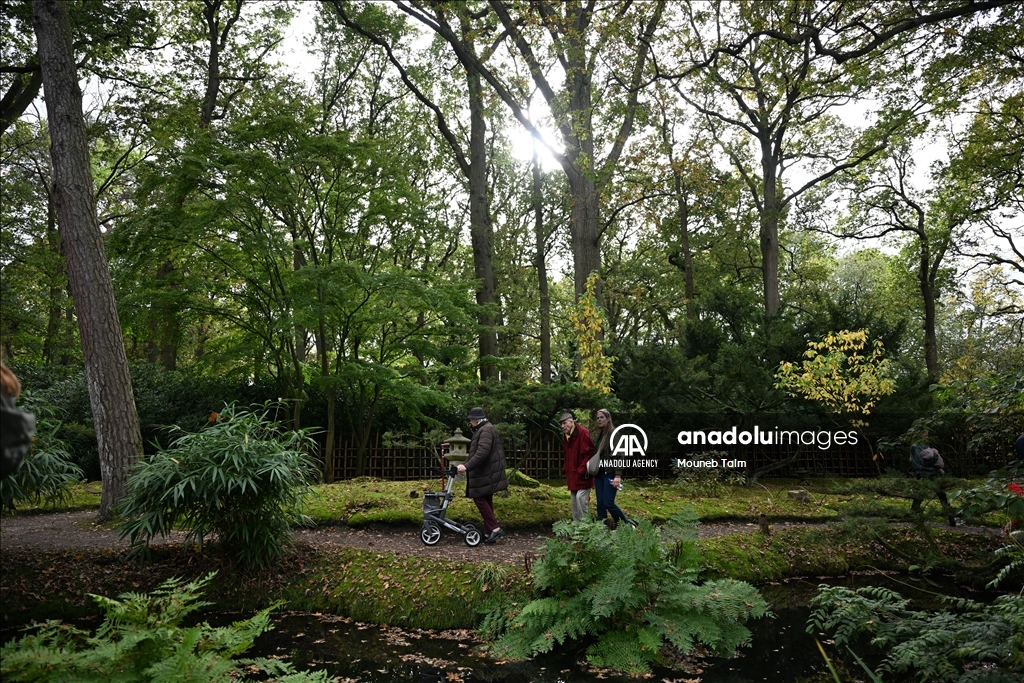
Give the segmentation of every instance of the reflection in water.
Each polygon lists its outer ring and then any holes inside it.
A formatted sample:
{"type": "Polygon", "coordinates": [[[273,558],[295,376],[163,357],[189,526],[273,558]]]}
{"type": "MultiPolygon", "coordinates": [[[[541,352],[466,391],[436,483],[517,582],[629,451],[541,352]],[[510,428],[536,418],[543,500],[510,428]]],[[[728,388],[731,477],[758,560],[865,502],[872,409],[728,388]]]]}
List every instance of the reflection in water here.
{"type": "MultiPolygon", "coordinates": [[[[473,683],[491,681],[506,683],[575,683],[592,682],[633,683],[637,680],[587,668],[583,650],[570,648],[526,662],[501,662],[488,658],[482,651],[485,647],[467,630],[437,632],[362,625],[340,617],[310,614],[280,614],[275,620],[277,628],[259,638],[255,647],[262,655],[287,657],[299,668],[325,669],[347,683],[388,683],[401,681],[412,683],[473,683]]],[[[875,575],[831,580],[797,580],[761,587],[765,596],[772,604],[775,617],[750,622],[753,644],[732,658],[705,657],[686,660],[677,670],[658,669],[650,680],[668,683],[823,683],[832,681],[812,636],[804,631],[810,609],[806,606],[821,582],[856,587],[866,585],[887,585],[915,598],[914,591],[901,580],[895,585],[887,577],[875,575]]],[[[858,667],[833,648],[828,648],[834,663],[841,667],[847,659],[847,674],[862,674],[858,667]]],[[[930,585],[921,587],[951,594],[964,591],[962,587],[930,585]]],[[[974,593],[973,599],[987,599],[974,593]]]]}
{"type": "MultiPolygon", "coordinates": [[[[482,652],[483,646],[466,631],[434,633],[417,630],[367,626],[336,617],[310,614],[281,614],[275,619],[276,629],[260,637],[250,655],[257,654],[287,658],[301,669],[325,670],[347,682],[378,683],[405,681],[412,683],[473,683],[487,681],[506,683],[569,683],[599,681],[625,683],[637,680],[591,669],[585,665],[583,650],[569,650],[539,657],[529,662],[502,662],[487,658],[482,652]]],[[[653,680],[739,683],[749,681],[791,681],[796,678],[814,676],[824,667],[813,641],[803,630],[808,608],[787,608],[777,611],[777,619],[763,619],[750,624],[754,635],[754,646],[743,650],[738,657],[727,659],[712,657],[685,662],[682,670],[658,670],[653,680]]]]}
{"type": "MultiPolygon", "coordinates": [[[[275,629],[262,635],[246,655],[288,659],[300,669],[325,670],[345,683],[476,683],[493,681],[503,683],[582,683],[586,682],[633,683],[637,680],[586,667],[583,649],[562,648],[560,652],[523,662],[503,662],[488,658],[471,630],[436,632],[359,624],[342,617],[305,613],[274,613],[275,629]]],[[[760,587],[776,615],[749,623],[753,644],[732,658],[702,657],[685,660],[674,670],[658,669],[650,680],[660,683],[833,683],[827,670],[811,635],[805,632],[809,601],[820,582],[846,586],[883,585],[899,591],[925,609],[938,608],[938,593],[989,602],[995,594],[979,594],[949,582],[936,584],[925,579],[894,579],[877,575],[827,579],[793,580],[760,587]],[[918,583],[919,592],[907,583],[918,583]]],[[[840,667],[843,680],[864,677],[857,665],[822,639],[834,664],[840,667]]],[[[251,615],[218,613],[199,618],[220,626],[251,615]]],[[[6,625],[0,630],[0,643],[22,635],[14,626],[6,625]]],[[[94,631],[99,619],[77,620],[76,626],[94,631]]]]}

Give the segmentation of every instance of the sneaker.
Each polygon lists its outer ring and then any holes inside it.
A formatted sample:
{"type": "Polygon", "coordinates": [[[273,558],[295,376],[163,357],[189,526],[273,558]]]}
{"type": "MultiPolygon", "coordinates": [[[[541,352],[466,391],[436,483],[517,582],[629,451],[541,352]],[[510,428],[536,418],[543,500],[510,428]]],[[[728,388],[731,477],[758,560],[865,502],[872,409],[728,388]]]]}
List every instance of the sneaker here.
{"type": "Polygon", "coordinates": [[[491,533],[484,541],[485,544],[494,544],[497,540],[505,535],[505,532],[500,528],[491,532],[491,533]]]}

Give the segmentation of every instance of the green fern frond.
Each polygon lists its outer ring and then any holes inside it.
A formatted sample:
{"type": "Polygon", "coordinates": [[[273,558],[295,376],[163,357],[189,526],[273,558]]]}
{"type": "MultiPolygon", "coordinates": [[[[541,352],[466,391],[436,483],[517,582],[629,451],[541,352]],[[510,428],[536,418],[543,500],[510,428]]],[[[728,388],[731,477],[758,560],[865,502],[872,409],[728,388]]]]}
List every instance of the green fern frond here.
{"type": "Polygon", "coordinates": [[[546,542],[544,557],[533,564],[535,598],[512,615],[489,613],[484,619],[486,627],[500,634],[492,652],[511,659],[521,659],[549,651],[559,644],[597,636],[597,643],[587,650],[590,662],[633,674],[646,673],[651,663],[659,661],[662,646],[667,642],[688,653],[698,641],[719,653],[728,654],[749,640],[749,631],[739,622],[767,614],[768,607],[755,588],[741,582],[723,580],[702,585],[696,584],[701,562],[691,540],[696,522],[696,516],[691,512],[675,516],[667,533],[642,520],[638,528],[624,527],[610,535],[601,523],[555,524],[555,537],[546,542]]]}
{"type": "Polygon", "coordinates": [[[592,666],[613,668],[633,676],[641,676],[650,672],[650,663],[653,658],[649,652],[645,652],[639,640],[632,634],[621,631],[605,633],[596,643],[587,649],[587,660],[592,666]]]}

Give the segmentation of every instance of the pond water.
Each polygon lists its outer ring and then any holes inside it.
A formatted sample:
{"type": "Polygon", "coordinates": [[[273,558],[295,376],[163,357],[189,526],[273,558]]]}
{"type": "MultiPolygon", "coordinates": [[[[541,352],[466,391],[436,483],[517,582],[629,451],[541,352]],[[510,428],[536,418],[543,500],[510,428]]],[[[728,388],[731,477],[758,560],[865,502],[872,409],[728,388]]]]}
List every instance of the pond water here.
{"type": "MultiPolygon", "coordinates": [[[[622,683],[638,681],[587,667],[582,649],[566,649],[525,662],[500,662],[486,657],[471,631],[436,632],[365,625],[329,615],[283,612],[274,614],[275,629],[262,635],[246,656],[265,656],[288,659],[300,669],[326,670],[346,683],[474,683],[486,681],[505,683],[576,683],[600,681],[622,683]]],[[[995,594],[973,592],[964,587],[926,580],[878,575],[854,575],[838,579],[798,579],[761,586],[762,593],[771,604],[774,617],[751,622],[752,644],[730,659],[708,656],[691,658],[674,670],[656,668],[652,681],[668,683],[833,683],[813,637],[804,630],[810,611],[808,604],[820,583],[853,587],[881,585],[897,590],[923,608],[939,607],[939,593],[989,602],[995,594]]],[[[840,670],[843,680],[863,679],[863,673],[850,657],[838,652],[825,636],[819,636],[833,662],[840,670]]],[[[200,617],[216,625],[223,625],[251,615],[220,613],[200,617]]],[[[0,631],[3,642],[17,635],[16,628],[6,624],[0,631]]],[[[95,618],[77,622],[81,628],[96,629],[99,620],[95,618]]]]}
{"type": "MultiPolygon", "coordinates": [[[[412,683],[497,681],[503,683],[569,683],[599,681],[622,683],[635,680],[587,668],[582,650],[567,650],[519,663],[500,663],[482,655],[470,632],[432,632],[360,625],[335,617],[306,614],[279,614],[275,619],[276,629],[263,635],[255,645],[260,655],[286,657],[300,668],[324,669],[346,681],[365,683],[408,682],[412,683]]],[[[936,605],[934,590],[984,600],[993,597],[972,593],[959,587],[876,575],[829,579],[795,580],[762,587],[762,591],[773,606],[774,618],[764,618],[748,624],[753,634],[753,645],[732,658],[705,657],[692,659],[677,670],[657,669],[652,680],[673,683],[750,683],[766,681],[789,683],[833,680],[812,636],[804,630],[811,609],[807,606],[819,583],[857,587],[867,585],[887,585],[924,606],[936,605]]],[[[826,648],[836,664],[850,672],[859,672],[858,666],[831,647],[826,648]]]]}
{"type": "MultiPolygon", "coordinates": [[[[500,681],[504,683],[543,683],[597,681],[627,681],[631,679],[589,669],[584,664],[583,651],[569,651],[543,656],[528,662],[500,663],[476,653],[480,645],[471,639],[471,633],[448,632],[440,634],[353,624],[336,618],[306,614],[282,614],[275,619],[276,629],[263,635],[247,655],[284,656],[301,669],[326,670],[342,679],[371,683],[446,681],[500,681]]],[[[710,658],[693,660],[677,671],[658,669],[655,680],[692,680],[698,678],[704,683],[754,681],[791,681],[815,676],[826,668],[812,638],[802,631],[810,609],[793,607],[779,610],[775,620],[762,619],[750,625],[754,635],[754,646],[732,659],[710,658]]]]}

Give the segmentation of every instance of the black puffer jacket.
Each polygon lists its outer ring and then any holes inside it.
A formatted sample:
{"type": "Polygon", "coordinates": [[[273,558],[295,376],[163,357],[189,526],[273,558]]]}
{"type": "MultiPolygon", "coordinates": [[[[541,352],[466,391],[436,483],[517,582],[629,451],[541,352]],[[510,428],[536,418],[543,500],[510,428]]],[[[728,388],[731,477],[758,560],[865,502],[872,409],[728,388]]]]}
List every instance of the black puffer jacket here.
{"type": "Polygon", "coordinates": [[[467,497],[474,498],[485,496],[506,489],[508,485],[505,473],[506,464],[500,437],[495,427],[489,422],[485,421],[478,426],[471,440],[468,450],[469,456],[464,464],[467,470],[467,497]]]}

